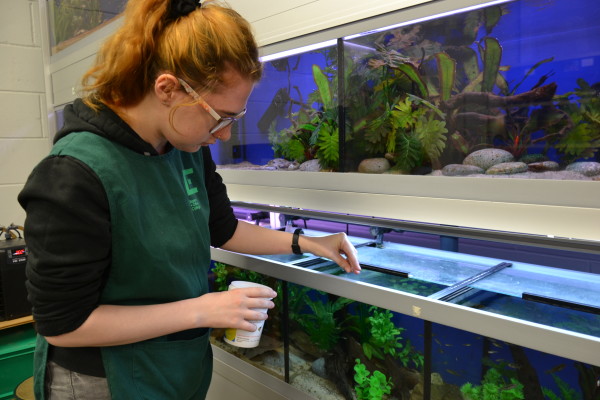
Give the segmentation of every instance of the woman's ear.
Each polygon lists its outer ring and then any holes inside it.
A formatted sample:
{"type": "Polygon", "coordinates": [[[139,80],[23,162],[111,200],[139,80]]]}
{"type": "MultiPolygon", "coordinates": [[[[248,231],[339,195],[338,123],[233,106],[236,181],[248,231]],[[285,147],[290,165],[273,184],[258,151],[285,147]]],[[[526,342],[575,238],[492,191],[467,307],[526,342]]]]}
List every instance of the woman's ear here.
{"type": "Polygon", "coordinates": [[[171,102],[180,85],[177,79],[173,75],[166,73],[159,75],[157,79],[155,80],[154,89],[155,94],[160,102],[166,105],[170,105],[171,102]]]}

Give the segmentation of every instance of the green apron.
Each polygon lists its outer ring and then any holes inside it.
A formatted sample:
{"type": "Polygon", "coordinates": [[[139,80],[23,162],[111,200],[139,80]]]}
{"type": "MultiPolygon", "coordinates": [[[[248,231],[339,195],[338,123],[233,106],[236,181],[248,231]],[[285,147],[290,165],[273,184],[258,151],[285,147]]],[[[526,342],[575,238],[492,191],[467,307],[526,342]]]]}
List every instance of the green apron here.
{"type": "MultiPolygon", "coordinates": [[[[91,168],[99,177],[107,194],[110,211],[112,235],[112,262],[107,283],[101,295],[100,304],[127,305],[139,305],[165,303],[199,296],[208,292],[208,272],[210,261],[209,205],[205,186],[202,152],[188,153],[174,149],[161,156],[147,156],[136,153],[118,144],[88,132],[70,134],[56,143],[50,155],[67,155],[80,160],[91,168]]],[[[196,330],[126,345],[101,348],[103,362],[113,399],[204,399],[212,376],[212,356],[208,330],[196,330]]],[[[48,343],[40,336],[35,355],[36,398],[43,399],[43,385],[48,343]]],[[[73,206],[85,207],[85,203],[73,206]]]]}

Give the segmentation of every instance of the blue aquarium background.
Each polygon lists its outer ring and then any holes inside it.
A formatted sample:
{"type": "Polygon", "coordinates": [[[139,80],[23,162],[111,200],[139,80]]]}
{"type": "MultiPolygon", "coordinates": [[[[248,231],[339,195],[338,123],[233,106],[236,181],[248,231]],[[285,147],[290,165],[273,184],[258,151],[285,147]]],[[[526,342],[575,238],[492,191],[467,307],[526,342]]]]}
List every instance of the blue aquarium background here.
{"type": "Polygon", "coordinates": [[[515,176],[528,178],[593,180],[600,176],[598,149],[600,144],[600,9],[594,0],[518,0],[422,21],[353,36],[323,48],[266,62],[264,77],[251,96],[246,117],[238,126],[238,134],[229,144],[219,144],[213,148],[217,164],[234,164],[257,169],[296,169],[308,161],[318,160],[318,170],[349,172],[380,172],[428,175],[515,176]],[[496,156],[505,166],[491,166],[478,158],[496,156]],[[273,163],[273,158],[281,158],[289,162],[273,163]]]}

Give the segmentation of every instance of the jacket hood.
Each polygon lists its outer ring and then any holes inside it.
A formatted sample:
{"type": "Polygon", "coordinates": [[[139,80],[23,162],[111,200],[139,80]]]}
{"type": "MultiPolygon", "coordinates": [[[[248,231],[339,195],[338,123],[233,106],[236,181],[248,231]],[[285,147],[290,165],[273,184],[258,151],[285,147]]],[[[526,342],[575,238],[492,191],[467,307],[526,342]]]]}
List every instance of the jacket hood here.
{"type": "Polygon", "coordinates": [[[74,103],[66,106],[63,113],[64,123],[63,127],[58,131],[54,139],[54,143],[70,134],[75,134],[78,132],[89,132],[103,137],[120,144],[136,152],[151,155],[157,155],[156,151],[150,144],[146,142],[124,121],[113,111],[106,106],[102,105],[98,111],[92,109],[88,106],[80,99],[76,99],[74,103]]]}

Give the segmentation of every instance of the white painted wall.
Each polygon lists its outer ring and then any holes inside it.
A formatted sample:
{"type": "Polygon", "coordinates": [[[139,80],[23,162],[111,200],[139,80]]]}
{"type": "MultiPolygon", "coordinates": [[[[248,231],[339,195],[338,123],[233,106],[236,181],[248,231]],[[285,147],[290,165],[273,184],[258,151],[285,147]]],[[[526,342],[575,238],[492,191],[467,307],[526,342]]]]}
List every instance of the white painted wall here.
{"type": "Polygon", "coordinates": [[[46,94],[42,43],[41,45],[40,16],[38,2],[34,0],[1,0],[0,5],[0,226],[15,223],[20,225],[24,222],[25,214],[17,202],[17,196],[32,169],[47,153],[50,147],[48,136],[48,119],[46,109],[46,94]]]}

